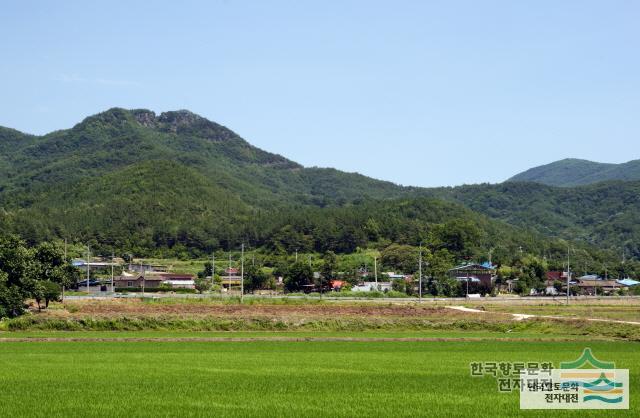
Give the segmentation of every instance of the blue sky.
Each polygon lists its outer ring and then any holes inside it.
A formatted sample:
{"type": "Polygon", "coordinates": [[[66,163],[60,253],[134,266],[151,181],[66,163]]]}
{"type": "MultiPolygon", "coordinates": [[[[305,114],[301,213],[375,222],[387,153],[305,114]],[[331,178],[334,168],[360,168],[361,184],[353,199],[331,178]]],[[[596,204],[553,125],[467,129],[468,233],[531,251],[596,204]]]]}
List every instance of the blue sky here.
{"type": "Polygon", "coordinates": [[[639,158],[640,113],[640,1],[275,1],[142,2],[134,1],[27,1],[4,2],[0,14],[0,125],[38,134],[70,127],[85,117],[112,107],[148,108],[157,112],[186,108],[229,127],[255,145],[309,166],[329,166],[407,185],[433,186],[502,181],[523,169],[570,156],[614,163],[639,158]]]}

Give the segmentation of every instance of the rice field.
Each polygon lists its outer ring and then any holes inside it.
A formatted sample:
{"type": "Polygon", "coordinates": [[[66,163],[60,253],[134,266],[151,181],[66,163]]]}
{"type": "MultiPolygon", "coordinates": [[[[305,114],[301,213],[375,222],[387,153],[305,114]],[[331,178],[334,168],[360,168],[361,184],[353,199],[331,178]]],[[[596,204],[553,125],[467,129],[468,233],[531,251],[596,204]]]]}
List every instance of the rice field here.
{"type": "MultiPolygon", "coordinates": [[[[564,361],[576,359],[585,347],[590,347],[599,358],[615,361],[618,368],[630,368],[632,397],[631,411],[608,411],[606,416],[631,416],[640,414],[638,403],[633,397],[640,390],[640,351],[637,343],[622,341],[506,341],[488,338],[478,341],[312,341],[298,342],[276,341],[228,342],[184,341],[116,341],[0,342],[0,416],[64,417],[77,416],[223,416],[286,417],[319,416],[335,417],[380,416],[549,416],[549,411],[519,411],[518,393],[499,394],[494,377],[470,377],[469,363],[476,361],[564,361]]],[[[602,411],[565,411],[561,416],[602,416],[602,411]]]]}
{"type": "Polygon", "coordinates": [[[493,376],[471,377],[469,363],[486,361],[555,362],[575,360],[589,346],[597,357],[630,370],[631,411],[606,411],[607,416],[640,416],[636,395],[640,380],[640,325],[538,318],[517,321],[509,312],[551,313],[556,310],[584,318],[594,312],[635,316],[637,302],[615,306],[590,303],[564,311],[560,307],[518,303],[482,306],[483,312],[469,312],[437,306],[412,303],[330,303],[315,301],[272,301],[241,304],[231,301],[165,299],[161,300],[128,299],[124,300],[80,300],[54,305],[48,311],[33,311],[24,317],[0,322],[0,417],[59,417],[82,416],[172,417],[177,416],[267,417],[452,416],[468,417],[549,416],[601,416],[603,411],[520,411],[518,392],[499,393],[497,380],[493,376]]]}

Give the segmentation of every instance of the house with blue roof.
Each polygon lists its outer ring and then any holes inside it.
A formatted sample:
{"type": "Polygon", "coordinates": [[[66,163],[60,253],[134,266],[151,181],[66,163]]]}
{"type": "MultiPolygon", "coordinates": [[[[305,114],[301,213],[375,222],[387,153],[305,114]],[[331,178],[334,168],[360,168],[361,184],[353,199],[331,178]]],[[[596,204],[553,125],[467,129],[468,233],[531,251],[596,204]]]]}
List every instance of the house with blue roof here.
{"type": "Polygon", "coordinates": [[[628,287],[636,286],[636,285],[640,284],[640,281],[638,281],[628,278],[624,278],[626,279],[616,280],[616,282],[623,286],[628,287]]]}

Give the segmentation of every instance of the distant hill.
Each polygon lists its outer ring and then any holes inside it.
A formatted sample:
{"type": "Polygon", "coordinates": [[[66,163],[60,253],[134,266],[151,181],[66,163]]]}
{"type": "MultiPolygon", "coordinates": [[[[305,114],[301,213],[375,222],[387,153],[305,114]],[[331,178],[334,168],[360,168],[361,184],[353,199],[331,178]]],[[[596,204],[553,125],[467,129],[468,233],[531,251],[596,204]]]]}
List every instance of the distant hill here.
{"type": "Polygon", "coordinates": [[[629,181],[640,180],[640,160],[636,160],[621,164],[613,164],[601,163],[577,159],[565,159],[545,165],[533,168],[519,174],[509,179],[510,182],[534,182],[554,186],[567,187],[592,184],[601,182],[618,180],[625,181],[629,181]]]}
{"type": "Polygon", "coordinates": [[[624,250],[627,255],[640,256],[640,181],[602,183],[576,187],[558,187],[532,183],[509,182],[495,185],[472,185],[453,188],[431,189],[432,196],[460,203],[472,210],[512,225],[534,230],[544,235],[589,243],[599,247],[612,249],[620,254],[624,250]]]}

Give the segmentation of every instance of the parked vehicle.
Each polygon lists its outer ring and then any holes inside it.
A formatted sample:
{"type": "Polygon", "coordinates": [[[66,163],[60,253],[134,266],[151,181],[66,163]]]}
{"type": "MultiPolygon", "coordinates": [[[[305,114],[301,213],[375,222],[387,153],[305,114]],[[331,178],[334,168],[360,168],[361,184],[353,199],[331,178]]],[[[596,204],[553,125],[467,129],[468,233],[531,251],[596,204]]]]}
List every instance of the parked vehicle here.
{"type": "MultiPolygon", "coordinates": [[[[102,283],[98,280],[93,279],[89,280],[89,286],[100,286],[102,283]]],[[[79,288],[88,286],[87,285],[87,280],[85,280],[77,283],[77,287],[79,288]]]]}

